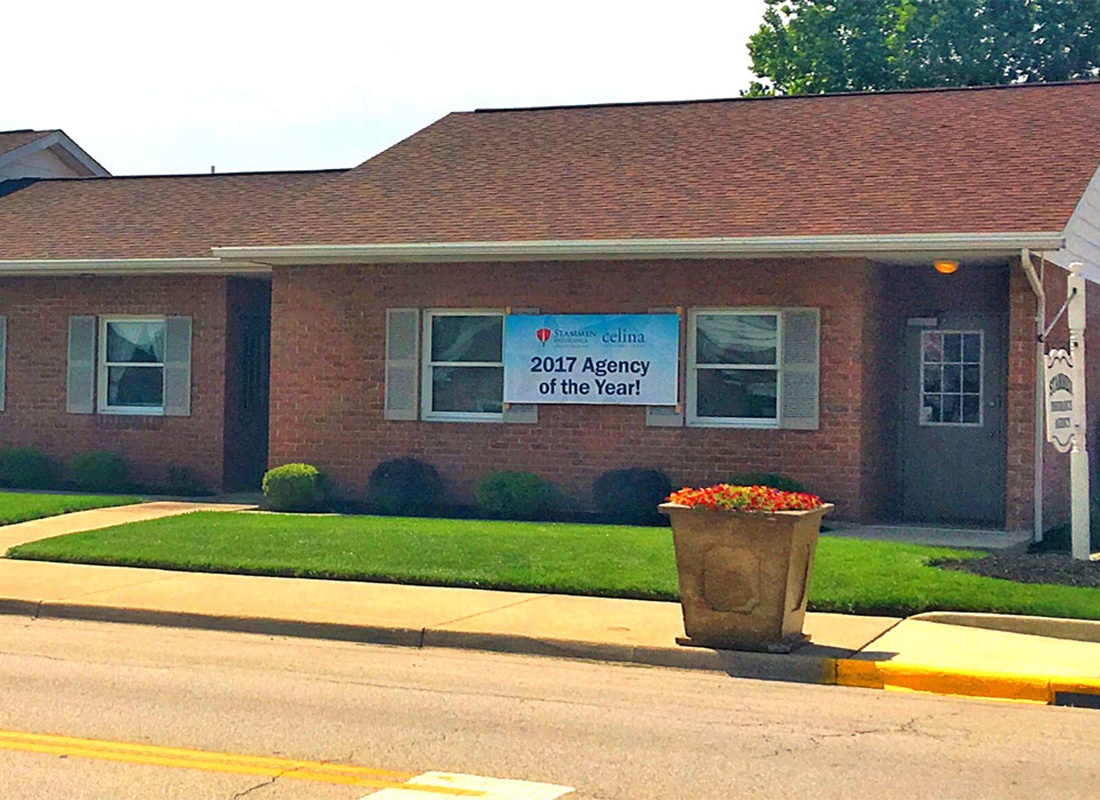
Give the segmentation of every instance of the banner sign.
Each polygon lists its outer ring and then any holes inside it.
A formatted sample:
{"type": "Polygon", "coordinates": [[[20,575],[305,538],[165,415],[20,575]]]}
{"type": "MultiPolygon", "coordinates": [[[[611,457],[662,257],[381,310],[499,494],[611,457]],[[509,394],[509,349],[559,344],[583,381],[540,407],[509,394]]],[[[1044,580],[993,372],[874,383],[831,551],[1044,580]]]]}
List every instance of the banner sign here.
{"type": "Polygon", "coordinates": [[[532,315],[512,314],[505,317],[504,356],[504,402],[522,404],[553,403],[574,404],[677,405],[678,399],[679,317],[675,314],[602,315],[532,315]]]}
{"type": "Polygon", "coordinates": [[[1045,361],[1046,413],[1047,441],[1051,443],[1057,451],[1063,453],[1069,451],[1073,445],[1075,425],[1074,378],[1075,373],[1071,356],[1064,350],[1054,350],[1046,354],[1045,361]]]}

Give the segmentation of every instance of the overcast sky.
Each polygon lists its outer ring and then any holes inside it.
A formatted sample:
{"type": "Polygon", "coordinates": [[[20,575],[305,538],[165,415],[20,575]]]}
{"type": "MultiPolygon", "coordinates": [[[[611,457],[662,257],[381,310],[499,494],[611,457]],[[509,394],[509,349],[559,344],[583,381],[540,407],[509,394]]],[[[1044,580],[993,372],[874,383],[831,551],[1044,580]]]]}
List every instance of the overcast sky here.
{"type": "Polygon", "coordinates": [[[762,22],[764,0],[681,0],[661,3],[558,0],[551,2],[471,0],[394,2],[315,0],[281,2],[65,0],[49,3],[13,2],[4,6],[0,66],[0,130],[61,128],[115,175],[218,172],[355,166],[451,111],[506,107],[735,97],[752,80],[745,43],[762,22]]]}

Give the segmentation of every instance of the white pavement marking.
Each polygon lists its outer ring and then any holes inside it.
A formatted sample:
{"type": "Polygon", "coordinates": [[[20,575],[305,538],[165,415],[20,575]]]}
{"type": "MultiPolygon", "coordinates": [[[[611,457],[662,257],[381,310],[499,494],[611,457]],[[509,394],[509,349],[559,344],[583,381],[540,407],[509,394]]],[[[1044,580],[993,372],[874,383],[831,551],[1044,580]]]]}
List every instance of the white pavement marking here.
{"type": "Polygon", "coordinates": [[[549,784],[433,771],[424,773],[409,780],[405,785],[411,788],[389,788],[364,796],[363,800],[439,800],[447,795],[438,792],[440,788],[464,790],[482,792],[483,800],[554,800],[575,790],[570,787],[549,784]],[[436,791],[418,791],[412,787],[417,784],[432,787],[436,791]]]}

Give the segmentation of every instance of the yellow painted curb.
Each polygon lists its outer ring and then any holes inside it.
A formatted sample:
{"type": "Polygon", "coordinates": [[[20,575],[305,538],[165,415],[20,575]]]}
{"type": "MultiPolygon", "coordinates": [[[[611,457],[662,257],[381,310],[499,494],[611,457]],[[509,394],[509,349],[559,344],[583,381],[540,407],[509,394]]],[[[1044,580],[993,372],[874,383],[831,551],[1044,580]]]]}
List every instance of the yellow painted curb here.
{"type": "Polygon", "coordinates": [[[1079,678],[1052,678],[1050,681],[1051,697],[1060,692],[1070,693],[1091,694],[1100,695],[1100,678],[1095,679],[1079,678]]]}
{"type": "MultiPolygon", "coordinates": [[[[897,688],[930,693],[1018,700],[1047,703],[1053,703],[1055,691],[1054,685],[1049,677],[1003,673],[961,672],[932,667],[898,664],[886,661],[863,661],[848,659],[837,659],[837,685],[871,688],[897,688]]],[[[1100,694],[1100,680],[1093,682],[1067,681],[1058,683],[1057,691],[1072,691],[1100,694]]]]}
{"type": "Polygon", "coordinates": [[[835,670],[837,685],[867,688],[884,689],[883,681],[878,669],[878,662],[847,659],[837,659],[835,670]]]}

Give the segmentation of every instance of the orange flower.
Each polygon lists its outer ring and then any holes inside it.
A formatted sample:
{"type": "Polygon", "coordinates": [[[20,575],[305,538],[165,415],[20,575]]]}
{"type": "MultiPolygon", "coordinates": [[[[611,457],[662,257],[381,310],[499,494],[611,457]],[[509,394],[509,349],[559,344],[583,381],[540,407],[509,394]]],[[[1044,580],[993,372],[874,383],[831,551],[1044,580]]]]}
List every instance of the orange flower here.
{"type": "Polygon", "coordinates": [[[690,507],[698,507],[719,510],[739,510],[768,512],[792,510],[811,510],[825,505],[818,496],[806,493],[781,491],[765,486],[739,486],[728,484],[720,484],[702,488],[686,487],[669,495],[668,502],[690,507]]]}

